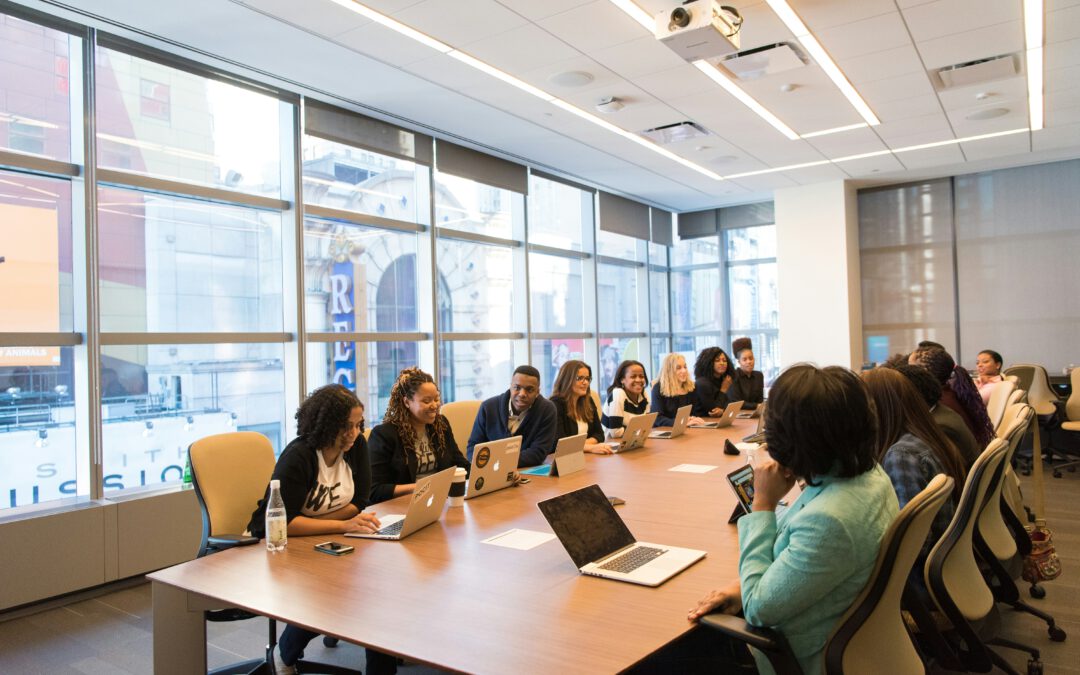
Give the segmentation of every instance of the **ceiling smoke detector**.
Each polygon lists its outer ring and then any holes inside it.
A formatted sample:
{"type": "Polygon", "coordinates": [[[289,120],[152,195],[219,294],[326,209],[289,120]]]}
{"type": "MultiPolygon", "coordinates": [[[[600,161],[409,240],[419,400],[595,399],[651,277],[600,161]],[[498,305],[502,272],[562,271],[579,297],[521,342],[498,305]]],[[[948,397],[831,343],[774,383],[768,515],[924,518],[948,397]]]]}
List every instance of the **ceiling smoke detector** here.
{"type": "Polygon", "coordinates": [[[609,96],[599,99],[594,108],[599,112],[605,114],[611,114],[620,110],[625,106],[622,100],[613,96],[609,96]]]}

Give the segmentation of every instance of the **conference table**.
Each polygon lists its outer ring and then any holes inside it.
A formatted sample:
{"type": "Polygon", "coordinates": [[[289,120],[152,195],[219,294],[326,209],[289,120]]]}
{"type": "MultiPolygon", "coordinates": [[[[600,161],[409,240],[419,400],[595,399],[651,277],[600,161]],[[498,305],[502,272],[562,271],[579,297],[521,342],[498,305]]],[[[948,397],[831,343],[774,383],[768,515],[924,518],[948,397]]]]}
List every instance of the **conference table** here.
{"type": "MultiPolygon", "coordinates": [[[[692,629],[685,616],[703,595],[737,576],[738,547],[736,526],[727,522],[736,502],[724,475],[747,462],[745,455],[723,455],[724,438],[737,441],[755,429],[757,420],[739,420],[726,429],[691,429],[676,439],[650,439],[645,448],[607,456],[588,454],[585,470],[561,477],[532,476],[530,483],[467,500],[463,507],[446,507],[441,520],[400,541],[363,540],[341,536],[291,537],[285,552],[269,553],[262,544],[232,549],[153,573],[154,667],[157,674],[206,672],[206,633],[203,610],[233,606],[445,670],[475,673],[614,673],[626,669],[692,629]],[[516,528],[536,532],[552,532],[535,503],[595,483],[608,495],[626,500],[617,510],[637,540],[706,550],[707,557],[656,588],[581,575],[556,538],[526,551],[496,546],[482,541],[516,528]],[[313,544],[327,539],[355,545],[353,554],[335,557],[314,551],[313,544]],[[686,464],[717,467],[702,474],[670,470],[686,464]]],[[[378,514],[404,513],[408,496],[375,505],[378,514]]]]}

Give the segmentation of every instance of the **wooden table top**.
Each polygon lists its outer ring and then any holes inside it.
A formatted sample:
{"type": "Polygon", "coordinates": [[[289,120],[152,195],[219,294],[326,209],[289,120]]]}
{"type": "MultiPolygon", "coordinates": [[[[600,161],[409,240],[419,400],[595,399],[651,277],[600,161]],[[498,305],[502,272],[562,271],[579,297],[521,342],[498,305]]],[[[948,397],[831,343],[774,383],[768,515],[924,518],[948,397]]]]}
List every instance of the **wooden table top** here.
{"type": "MultiPolygon", "coordinates": [[[[445,508],[442,519],[400,542],[352,539],[342,536],[292,537],[285,552],[270,555],[261,544],[226,551],[154,573],[151,579],[261,614],[444,669],[478,673],[535,672],[619,672],[688,631],[687,612],[708,591],[737,577],[738,544],[736,527],[726,522],[736,502],[724,475],[747,461],[744,456],[723,455],[723,439],[737,440],[754,430],[757,421],[740,420],[726,430],[692,429],[676,440],[651,439],[645,449],[609,456],[588,455],[585,470],[562,478],[533,476],[530,483],[467,501],[462,508],[445,508]],[[627,503],[616,508],[638,540],[707,550],[707,557],[657,588],[580,575],[557,539],[525,551],[484,544],[480,541],[513,528],[551,532],[535,503],[593,483],[627,503]],[[343,541],[356,547],[353,554],[337,557],[315,552],[312,545],[325,540],[343,541]],[[718,466],[706,474],[673,472],[668,469],[684,463],[718,466]]],[[[405,497],[375,506],[380,515],[405,511],[405,497]]]]}

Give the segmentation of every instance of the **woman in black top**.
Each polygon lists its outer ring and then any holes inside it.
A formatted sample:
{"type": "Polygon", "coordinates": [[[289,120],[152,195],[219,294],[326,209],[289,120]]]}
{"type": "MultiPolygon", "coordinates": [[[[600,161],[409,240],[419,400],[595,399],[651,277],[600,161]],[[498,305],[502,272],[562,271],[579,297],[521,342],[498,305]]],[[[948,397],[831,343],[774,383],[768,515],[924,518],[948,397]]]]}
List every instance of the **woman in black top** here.
{"type": "MultiPolygon", "coordinates": [[[[659,427],[673,427],[678,409],[687,405],[693,406],[695,401],[694,388],[684,356],[677,353],[669,353],[663,360],[659,376],[652,388],[651,405],[650,412],[658,413],[654,426],[659,427]]],[[[688,421],[689,424],[700,424],[704,421],[693,415],[688,421]]]]}
{"type": "Polygon", "coordinates": [[[382,423],[373,428],[370,438],[372,480],[371,501],[375,503],[411,493],[417,479],[453,466],[469,468],[470,464],[460,451],[453,436],[448,420],[438,412],[442,403],[440,393],[431,376],[417,368],[403,369],[391,390],[389,402],[382,423]]]}
{"type": "Polygon", "coordinates": [[[734,355],[739,367],[733,371],[733,384],[728,393],[729,398],[736,401],[742,400],[744,410],[753,410],[764,401],[764,378],[762,372],[754,370],[755,359],[750,338],[743,337],[734,341],[732,346],[734,355]]]}
{"type": "MultiPolygon", "coordinates": [[[[364,513],[371,487],[371,473],[367,445],[363,435],[364,407],[353,393],[340,385],[328,385],[313,391],[296,412],[298,437],[285,448],[275,466],[271,479],[280,480],[280,491],[285,507],[289,536],[298,536],[355,532],[372,533],[380,527],[374,513],[364,513]]],[[[303,655],[303,650],[318,633],[287,624],[279,639],[279,673],[295,672],[295,664],[303,655]]],[[[247,530],[259,538],[265,537],[265,512],[269,488],[253,514],[247,530]]],[[[378,662],[380,655],[369,652],[368,663],[378,662]]]]}
{"type": "Polygon", "coordinates": [[[699,354],[694,368],[695,382],[695,401],[693,414],[702,417],[720,417],[730,401],[729,392],[734,380],[734,375],[730,360],[725,352],[720,347],[708,347],[699,354]]]}
{"type": "Polygon", "coordinates": [[[559,439],[587,432],[585,452],[600,454],[611,454],[611,449],[603,443],[604,435],[600,420],[600,416],[590,392],[592,377],[591,367],[579,360],[569,360],[561,366],[553,384],[552,394],[550,399],[556,408],[557,431],[559,439]]]}

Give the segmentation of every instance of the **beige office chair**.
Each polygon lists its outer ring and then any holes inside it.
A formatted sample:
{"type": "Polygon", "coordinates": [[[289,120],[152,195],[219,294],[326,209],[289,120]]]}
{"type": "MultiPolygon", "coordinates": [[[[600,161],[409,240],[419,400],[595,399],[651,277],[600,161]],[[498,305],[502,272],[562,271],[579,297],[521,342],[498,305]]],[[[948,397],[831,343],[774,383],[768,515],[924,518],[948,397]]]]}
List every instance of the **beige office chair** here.
{"type": "Polygon", "coordinates": [[[475,420],[482,402],[478,400],[466,400],[464,401],[456,401],[443,405],[440,412],[447,418],[459,450],[464,455],[466,451],[468,440],[471,434],[475,420]]]}
{"type": "Polygon", "coordinates": [[[995,430],[1000,426],[1010,397],[1016,388],[1016,383],[1007,380],[998,383],[994,385],[989,399],[987,405],[987,414],[995,430]]]}
{"type": "MultiPolygon", "coordinates": [[[[1042,673],[1039,650],[994,635],[997,623],[995,599],[983,576],[975,556],[974,539],[977,522],[988,495],[1001,475],[1000,470],[1008,449],[1007,443],[1001,439],[994,439],[977,459],[970,470],[953,520],[929,554],[924,571],[926,586],[936,607],[944,616],[949,626],[946,634],[952,647],[952,654],[938,656],[943,659],[959,659],[965,670],[988,672],[995,666],[1012,675],[1019,675],[1011,665],[987,645],[996,645],[1024,651],[1029,653],[1028,674],[1042,673]]],[[[920,625],[922,632],[937,631],[936,626],[920,625]]]]}
{"type": "Polygon", "coordinates": [[[601,397],[599,393],[595,390],[590,388],[589,391],[594,404],[596,407],[597,415],[602,417],[603,411],[603,406],[601,397]]]}
{"type": "Polygon", "coordinates": [[[1016,403],[1027,403],[1027,392],[1022,389],[1016,388],[1010,396],[1007,403],[1007,407],[1016,403]]]}
{"type": "MultiPolygon", "coordinates": [[[[203,530],[198,558],[228,548],[259,543],[257,538],[243,535],[259,501],[265,496],[276,461],[272,444],[264,435],[254,432],[232,432],[205,437],[191,444],[188,449],[193,485],[202,516],[203,530]]],[[[268,640],[264,656],[213,670],[213,675],[248,673],[273,673],[273,654],[277,641],[276,621],[268,617],[268,640]]],[[[297,664],[301,672],[337,675],[360,675],[359,671],[326,664],[300,660],[297,664]]],[[[205,620],[216,622],[243,620],[258,616],[245,610],[232,608],[205,612],[205,620]]]]}
{"type": "Polygon", "coordinates": [[[1007,368],[1004,372],[1005,376],[1014,375],[1019,379],[1018,388],[1027,391],[1028,403],[1034,408],[1037,415],[1050,415],[1056,412],[1056,404],[1060,400],[1050,385],[1048,373],[1043,366],[1032,364],[1019,364],[1007,368]]]}
{"type": "MultiPolygon", "coordinates": [[[[829,674],[883,672],[895,674],[922,674],[926,670],[906,628],[901,611],[901,600],[908,577],[925,541],[934,517],[952,492],[953,480],[940,473],[901,510],[884,535],[874,567],[866,586],[840,621],[827,642],[824,654],[825,672],[829,674]]],[[[782,635],[775,630],[750,626],[740,617],[713,613],[700,619],[702,624],[753,646],[766,654],[777,673],[801,673],[799,665],[782,635]]]]}

